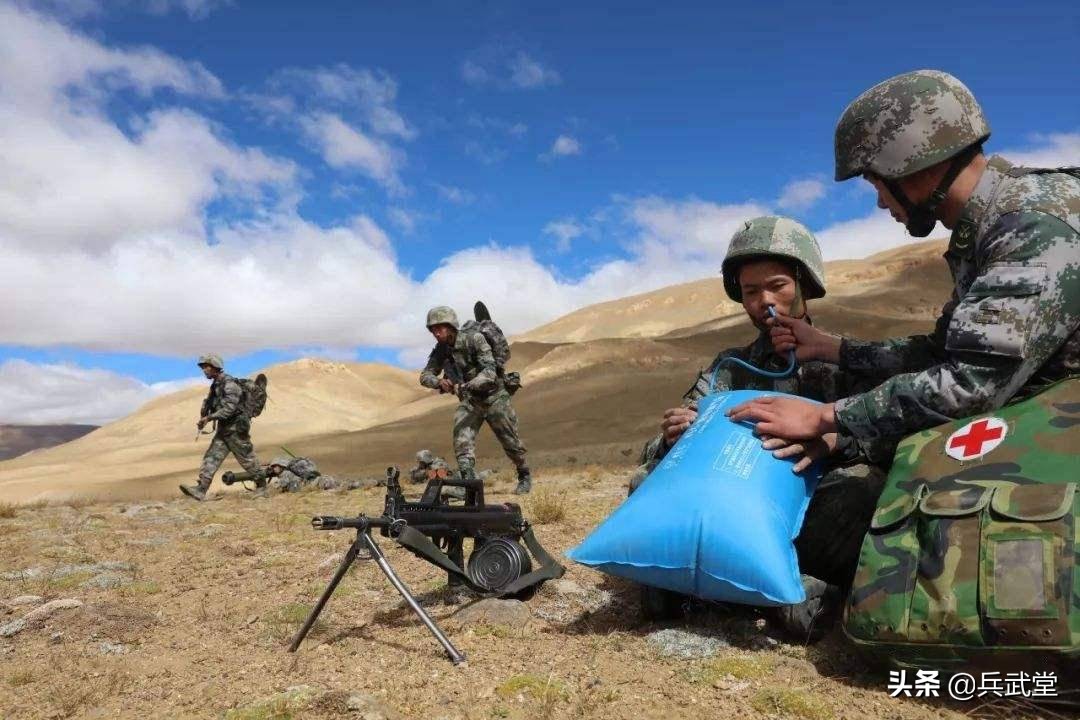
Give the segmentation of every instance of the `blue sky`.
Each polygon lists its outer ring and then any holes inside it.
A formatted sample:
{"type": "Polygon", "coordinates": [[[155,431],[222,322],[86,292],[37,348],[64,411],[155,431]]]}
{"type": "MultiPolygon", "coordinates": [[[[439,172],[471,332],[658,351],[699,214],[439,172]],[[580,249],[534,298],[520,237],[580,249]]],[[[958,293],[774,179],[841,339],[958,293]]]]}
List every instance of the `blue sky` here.
{"type": "Polygon", "coordinates": [[[225,354],[238,374],[304,354],[415,365],[429,342],[420,318],[428,305],[446,302],[464,308],[482,294],[510,332],[522,331],[582,305],[714,273],[734,225],[754,213],[787,212],[816,230],[829,258],[865,255],[906,240],[860,183],[832,183],[832,130],[840,111],[857,93],[893,74],[922,67],[945,69],[965,81],[981,101],[994,129],[990,147],[1029,161],[1080,163],[1080,93],[1076,92],[1080,22],[1073,3],[919,3],[865,7],[801,3],[757,3],[729,9],[714,3],[393,3],[167,0],[0,2],[0,107],[18,121],[1,128],[0,176],[0,248],[7,256],[0,341],[0,421],[105,420],[197,373],[190,358],[208,346],[225,354]],[[123,403],[100,400],[101,388],[116,387],[123,403]]]}

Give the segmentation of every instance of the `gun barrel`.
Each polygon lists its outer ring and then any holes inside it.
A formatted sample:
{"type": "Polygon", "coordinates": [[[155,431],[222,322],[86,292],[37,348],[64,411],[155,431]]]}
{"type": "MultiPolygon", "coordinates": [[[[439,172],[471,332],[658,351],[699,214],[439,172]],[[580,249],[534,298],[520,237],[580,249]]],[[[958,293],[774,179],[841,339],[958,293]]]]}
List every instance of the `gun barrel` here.
{"type": "Polygon", "coordinates": [[[355,517],[325,516],[316,516],[312,518],[311,525],[316,530],[358,529],[364,531],[370,528],[387,527],[390,523],[390,519],[383,517],[368,517],[361,514],[355,517]]]}

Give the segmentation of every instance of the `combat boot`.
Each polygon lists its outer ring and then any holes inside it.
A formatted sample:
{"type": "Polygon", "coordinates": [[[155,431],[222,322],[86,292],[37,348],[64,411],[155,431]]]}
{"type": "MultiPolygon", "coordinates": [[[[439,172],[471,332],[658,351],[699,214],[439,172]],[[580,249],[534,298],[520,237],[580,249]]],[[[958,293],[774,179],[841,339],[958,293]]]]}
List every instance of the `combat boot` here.
{"type": "Polygon", "coordinates": [[[206,497],[207,488],[202,486],[200,483],[196,485],[180,485],[179,487],[182,492],[186,495],[197,501],[203,501],[206,497]]]}
{"type": "Polygon", "coordinates": [[[811,645],[822,639],[835,624],[840,615],[842,596],[840,588],[808,575],[802,575],[801,579],[805,591],[806,599],[800,603],[775,608],[776,617],[784,633],[795,641],[811,645]]]}
{"type": "Polygon", "coordinates": [[[531,474],[528,467],[523,466],[518,468],[517,472],[518,476],[518,483],[513,493],[517,495],[521,495],[528,494],[531,490],[531,474]]]}

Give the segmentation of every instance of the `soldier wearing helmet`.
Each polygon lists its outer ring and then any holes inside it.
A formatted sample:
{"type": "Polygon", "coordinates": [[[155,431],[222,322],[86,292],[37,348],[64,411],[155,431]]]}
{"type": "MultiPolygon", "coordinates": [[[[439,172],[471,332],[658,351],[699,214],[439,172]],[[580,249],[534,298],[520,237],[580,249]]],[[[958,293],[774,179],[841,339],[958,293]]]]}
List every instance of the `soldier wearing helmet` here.
{"type": "Polygon", "coordinates": [[[224,365],[220,355],[207,354],[200,357],[197,363],[206,378],[212,381],[208,394],[203,402],[197,426],[200,432],[209,423],[215,423],[215,432],[210,444],[204,455],[196,485],[180,485],[181,492],[196,500],[204,500],[214,476],[227,456],[231,452],[260,490],[266,486],[265,472],[255,455],[250,435],[251,420],[245,413],[242,402],[243,389],[237,380],[224,372],[224,365]]]}
{"type": "MultiPolygon", "coordinates": [[[[814,235],[800,223],[784,217],[767,216],[746,221],[732,237],[722,266],[723,283],[726,294],[741,305],[760,334],[750,346],[722,350],[685,395],[681,406],[665,411],[659,434],[646,444],[629,488],[632,493],[697,416],[696,402],[708,393],[714,377],[716,390],[752,389],[782,392],[828,402],[873,386],[880,378],[843,371],[834,365],[818,362],[803,362],[791,376],[778,379],[761,376],[728,360],[736,358],[766,371],[784,371],[790,360],[774,350],[770,336],[770,306],[781,317],[810,318],[808,303],[826,294],[824,262],[814,235]]],[[[780,622],[791,634],[803,640],[823,635],[838,607],[840,595],[834,586],[842,585],[853,570],[866,525],[862,520],[865,506],[871,511],[884,481],[884,473],[874,466],[828,467],[806,515],[802,532],[796,544],[808,597],[807,602],[780,610],[780,622]]],[[[645,613],[660,617],[681,607],[681,598],[660,589],[642,588],[642,602],[645,613]]],[[[847,460],[857,456],[859,447],[850,441],[837,455],[847,460]]],[[[810,461],[801,461],[800,472],[810,461]]]]}
{"type": "Polygon", "coordinates": [[[510,401],[510,396],[500,375],[488,339],[471,323],[459,324],[456,313],[450,307],[440,306],[428,311],[426,325],[437,341],[420,376],[420,385],[446,393],[455,393],[460,401],[454,417],[453,432],[454,450],[462,478],[476,478],[475,465],[476,435],[485,421],[490,426],[507,456],[517,468],[518,484],[514,493],[523,495],[531,490],[531,474],[526,461],[526,448],[519,438],[517,417],[510,401]]]}
{"type": "Polygon", "coordinates": [[[835,433],[866,443],[872,460],[890,462],[896,443],[907,435],[953,420],[997,409],[1008,402],[1033,395],[1052,382],[1080,372],[1080,252],[1080,168],[1038,169],[1018,168],[999,156],[985,157],[981,149],[991,130],[972,93],[957,79],[943,72],[925,70],[898,75],[864,92],[842,113],[835,135],[836,179],[862,176],[878,190],[878,204],[917,236],[927,235],[939,221],[952,232],[945,258],[956,286],[930,334],[867,343],[833,337],[795,319],[779,318],[772,345],[780,352],[795,348],[799,358],[827,361],[852,370],[877,368],[893,376],[876,388],[821,407],[793,399],[760,399],[731,410],[733,419],[758,421],[760,430],[789,442],[835,433]]]}
{"type": "Polygon", "coordinates": [[[416,455],[416,466],[410,470],[409,476],[412,483],[417,484],[423,484],[434,478],[437,473],[441,472],[445,473],[444,477],[448,476],[450,471],[449,466],[444,459],[436,455],[429,450],[425,449],[420,451],[416,455]]]}

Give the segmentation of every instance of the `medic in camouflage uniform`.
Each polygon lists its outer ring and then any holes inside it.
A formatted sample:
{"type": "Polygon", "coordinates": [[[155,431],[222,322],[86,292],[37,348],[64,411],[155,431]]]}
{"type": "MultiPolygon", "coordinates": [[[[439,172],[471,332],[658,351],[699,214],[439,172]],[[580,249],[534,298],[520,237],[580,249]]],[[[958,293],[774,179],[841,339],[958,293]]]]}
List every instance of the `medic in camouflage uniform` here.
{"type": "Polygon", "coordinates": [[[215,474],[230,451],[260,489],[266,486],[265,474],[254,452],[250,436],[251,419],[246,416],[242,406],[243,391],[236,379],[224,372],[222,359],[215,354],[200,356],[198,363],[206,378],[212,380],[208,395],[202,405],[200,418],[197,424],[200,431],[207,423],[215,422],[216,430],[202,461],[197,486],[180,485],[181,492],[196,500],[204,500],[215,474]]]}
{"type": "Polygon", "coordinates": [[[447,393],[457,393],[460,402],[454,416],[453,429],[454,450],[462,478],[475,478],[475,453],[476,435],[483,423],[487,422],[509,458],[517,469],[518,483],[514,494],[525,494],[531,490],[531,475],[526,460],[526,449],[519,438],[517,416],[510,402],[510,396],[497,372],[497,366],[489,343],[481,332],[461,329],[455,312],[450,307],[440,306],[430,310],[427,316],[427,327],[438,342],[419,377],[421,385],[447,393]]]}
{"type": "Polygon", "coordinates": [[[953,231],[945,257],[956,287],[944,307],[932,334],[863,343],[830,336],[802,322],[781,318],[773,332],[774,347],[781,352],[796,347],[799,358],[824,360],[852,370],[871,368],[889,373],[893,377],[869,391],[821,407],[791,399],[758,399],[731,410],[733,420],[758,420],[762,432],[791,441],[814,438],[833,432],[867,445],[874,460],[888,462],[899,439],[942,423],[997,409],[1012,400],[1033,395],[1052,382],[1080,371],[1080,169],[1034,170],[1015,167],[999,156],[983,156],[982,147],[991,130],[974,96],[959,80],[943,72],[924,70],[899,75],[869,89],[848,106],[839,120],[835,136],[836,180],[861,176],[876,187],[879,207],[885,208],[915,236],[927,236],[938,221],[953,231]]]}
{"type": "MultiPolygon", "coordinates": [[[[752,389],[788,393],[828,403],[874,386],[882,378],[864,374],[844,372],[834,365],[813,361],[801,363],[790,377],[778,379],[764,377],[726,360],[735,357],[763,370],[782,373],[789,365],[789,358],[774,351],[770,337],[768,306],[773,306],[779,315],[809,320],[807,301],[825,296],[824,266],[818,244],[811,231],[792,219],[769,216],[749,220],[732,236],[722,268],[725,291],[731,299],[742,304],[750,320],[759,329],[759,337],[747,347],[722,350],[685,395],[682,407],[666,411],[661,427],[662,432],[646,444],[641,456],[641,465],[631,480],[631,493],[657,464],[696,416],[696,401],[709,393],[714,370],[716,391],[752,389]]],[[[854,572],[858,553],[884,480],[884,473],[875,466],[857,462],[861,449],[850,441],[826,470],[808,509],[800,536],[795,541],[808,601],[780,610],[780,618],[787,630],[801,639],[817,639],[828,629],[841,597],[838,588],[847,586],[854,572]]],[[[672,605],[683,601],[673,594],[647,587],[642,594],[643,610],[649,615],[665,615],[679,612],[672,605]]]]}

